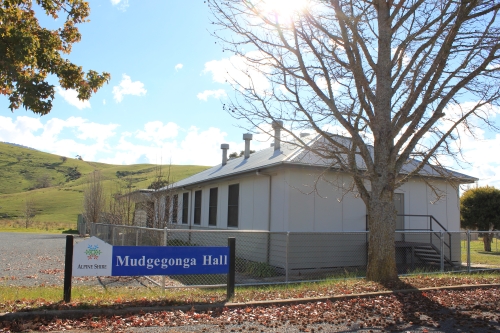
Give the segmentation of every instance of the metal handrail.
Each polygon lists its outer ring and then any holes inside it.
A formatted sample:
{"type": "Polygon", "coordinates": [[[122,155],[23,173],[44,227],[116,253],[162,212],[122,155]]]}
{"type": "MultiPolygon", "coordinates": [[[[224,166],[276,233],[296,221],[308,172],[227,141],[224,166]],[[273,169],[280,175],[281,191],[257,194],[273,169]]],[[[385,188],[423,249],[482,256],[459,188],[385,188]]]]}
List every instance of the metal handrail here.
{"type": "MultiPolygon", "coordinates": [[[[412,231],[430,231],[430,244],[433,244],[433,235],[441,237],[440,231],[445,232],[448,236],[448,242],[443,240],[444,245],[448,248],[449,256],[449,261],[452,262],[451,238],[451,234],[433,215],[417,214],[397,214],[398,217],[425,217],[429,218],[429,229],[398,229],[395,231],[407,231],[405,230],[412,231]],[[438,231],[434,231],[432,225],[433,220],[442,230],[438,231]]],[[[366,229],[368,232],[368,215],[366,215],[366,229]]]]}
{"type": "MultiPolygon", "coordinates": [[[[452,258],[451,241],[451,233],[447,231],[447,229],[432,215],[430,215],[429,214],[431,231],[433,231],[432,228],[432,222],[433,220],[440,226],[442,230],[441,231],[446,233],[447,235],[448,233],[448,243],[447,243],[443,240],[444,245],[448,248],[449,252],[449,261],[452,262],[452,258]]],[[[436,234],[436,232],[432,232],[434,233],[431,233],[431,244],[432,242],[432,234],[436,234]]],[[[441,234],[439,234],[440,239],[441,238],[441,234]]]]}

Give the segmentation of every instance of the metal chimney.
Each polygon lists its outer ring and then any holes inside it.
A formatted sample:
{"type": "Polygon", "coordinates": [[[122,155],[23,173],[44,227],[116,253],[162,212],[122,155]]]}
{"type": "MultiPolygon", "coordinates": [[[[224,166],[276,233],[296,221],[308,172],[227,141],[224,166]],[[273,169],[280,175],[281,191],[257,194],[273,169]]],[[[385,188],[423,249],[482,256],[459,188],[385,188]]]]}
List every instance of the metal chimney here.
{"type": "Polygon", "coordinates": [[[246,159],[249,158],[250,154],[250,141],[252,140],[253,136],[252,134],[248,133],[244,134],[243,135],[243,139],[245,142],[244,158],[246,159]]]}
{"type": "Polygon", "coordinates": [[[280,150],[281,146],[281,140],[280,135],[281,129],[283,126],[283,122],[281,121],[273,121],[272,123],[272,127],[274,130],[274,150],[280,150]]]}
{"type": "Polygon", "coordinates": [[[222,153],[222,164],[223,166],[227,164],[227,152],[229,148],[229,144],[221,144],[221,148],[223,152],[222,153]]]}

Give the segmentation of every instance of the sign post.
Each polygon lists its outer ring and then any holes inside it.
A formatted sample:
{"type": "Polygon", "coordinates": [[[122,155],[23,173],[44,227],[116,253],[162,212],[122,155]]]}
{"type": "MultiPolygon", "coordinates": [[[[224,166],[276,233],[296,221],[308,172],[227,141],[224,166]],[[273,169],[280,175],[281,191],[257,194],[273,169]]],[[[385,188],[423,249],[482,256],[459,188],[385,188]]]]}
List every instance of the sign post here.
{"type": "Polygon", "coordinates": [[[229,264],[227,276],[227,300],[229,300],[234,296],[235,284],[235,239],[234,237],[230,237],[229,239],[228,237],[229,257],[229,264]]]}
{"type": "Polygon", "coordinates": [[[71,302],[71,276],[138,276],[159,275],[163,276],[176,275],[211,274],[227,274],[227,299],[234,297],[235,281],[235,238],[228,238],[228,247],[184,246],[113,246],[95,237],[90,238],[78,243],[73,248],[73,236],[68,235],[66,241],[65,275],[64,286],[64,302],[71,302]]]}
{"type": "Polygon", "coordinates": [[[64,302],[69,303],[71,300],[71,294],[72,272],[73,250],[73,235],[67,235],[66,238],[65,264],[64,275],[64,279],[63,296],[64,302]]]}

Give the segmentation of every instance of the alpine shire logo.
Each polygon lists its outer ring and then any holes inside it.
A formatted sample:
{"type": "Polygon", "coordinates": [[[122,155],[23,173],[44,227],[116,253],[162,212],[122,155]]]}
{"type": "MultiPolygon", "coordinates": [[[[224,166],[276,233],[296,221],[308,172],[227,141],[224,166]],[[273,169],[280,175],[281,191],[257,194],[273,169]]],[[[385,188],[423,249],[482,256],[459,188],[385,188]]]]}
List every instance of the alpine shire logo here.
{"type": "Polygon", "coordinates": [[[92,260],[92,259],[96,260],[98,259],[100,254],[102,253],[98,245],[91,245],[89,244],[85,252],[85,253],[87,256],[88,260],[92,260]]]}

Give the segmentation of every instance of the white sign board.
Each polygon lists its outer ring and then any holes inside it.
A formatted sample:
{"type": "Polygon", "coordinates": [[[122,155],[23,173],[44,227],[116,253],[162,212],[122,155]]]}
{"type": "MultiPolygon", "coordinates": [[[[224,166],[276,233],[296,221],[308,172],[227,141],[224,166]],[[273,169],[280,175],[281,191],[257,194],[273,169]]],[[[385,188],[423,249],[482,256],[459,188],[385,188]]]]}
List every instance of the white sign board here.
{"type": "Polygon", "coordinates": [[[96,237],[92,237],[74,245],[73,254],[73,261],[72,276],[112,276],[112,262],[113,246],[103,241],[96,237]]]}

